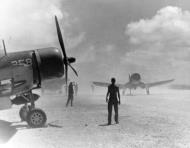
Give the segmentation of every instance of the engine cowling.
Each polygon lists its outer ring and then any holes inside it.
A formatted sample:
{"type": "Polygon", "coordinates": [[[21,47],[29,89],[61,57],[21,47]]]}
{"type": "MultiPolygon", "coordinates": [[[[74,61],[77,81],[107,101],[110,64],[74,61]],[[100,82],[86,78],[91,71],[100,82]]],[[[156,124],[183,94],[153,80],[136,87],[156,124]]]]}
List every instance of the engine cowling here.
{"type": "Polygon", "coordinates": [[[140,81],[141,79],[141,77],[139,73],[135,73],[133,74],[132,74],[130,78],[132,82],[133,81],[140,81]]]}
{"type": "Polygon", "coordinates": [[[49,79],[54,78],[62,77],[64,74],[64,70],[63,57],[62,53],[59,49],[51,47],[51,48],[38,49],[35,51],[36,55],[36,57],[38,65],[41,78],[41,80],[49,79]]]}

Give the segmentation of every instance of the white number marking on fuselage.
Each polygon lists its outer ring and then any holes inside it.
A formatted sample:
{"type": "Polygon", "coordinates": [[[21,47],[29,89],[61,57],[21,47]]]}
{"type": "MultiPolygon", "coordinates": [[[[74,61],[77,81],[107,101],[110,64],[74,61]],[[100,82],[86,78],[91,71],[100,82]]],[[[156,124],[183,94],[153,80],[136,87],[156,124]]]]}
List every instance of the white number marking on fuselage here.
{"type": "Polygon", "coordinates": [[[14,65],[32,65],[32,59],[28,58],[24,59],[21,59],[12,61],[10,62],[14,65]]]}

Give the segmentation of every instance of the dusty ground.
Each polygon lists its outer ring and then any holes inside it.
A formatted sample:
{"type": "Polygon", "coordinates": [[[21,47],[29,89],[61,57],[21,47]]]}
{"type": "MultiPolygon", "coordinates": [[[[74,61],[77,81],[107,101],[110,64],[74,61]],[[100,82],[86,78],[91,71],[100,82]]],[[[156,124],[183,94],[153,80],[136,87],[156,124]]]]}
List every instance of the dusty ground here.
{"type": "Polygon", "coordinates": [[[119,108],[120,124],[118,125],[114,124],[110,126],[103,126],[107,121],[107,107],[105,101],[105,95],[79,95],[76,99],[75,97],[74,107],[70,107],[66,108],[65,105],[66,100],[64,96],[60,95],[46,94],[41,97],[37,104],[37,106],[43,109],[47,114],[48,119],[47,126],[43,128],[33,129],[29,128],[25,123],[17,122],[21,120],[18,118],[19,106],[15,106],[10,110],[6,110],[0,111],[0,147],[11,148],[52,148],[56,147],[61,148],[121,148],[163,148],[167,147],[172,148],[190,147],[190,92],[186,91],[171,91],[173,90],[161,91],[153,90],[151,96],[144,95],[144,92],[137,93],[133,96],[127,96],[123,97],[119,108]]]}

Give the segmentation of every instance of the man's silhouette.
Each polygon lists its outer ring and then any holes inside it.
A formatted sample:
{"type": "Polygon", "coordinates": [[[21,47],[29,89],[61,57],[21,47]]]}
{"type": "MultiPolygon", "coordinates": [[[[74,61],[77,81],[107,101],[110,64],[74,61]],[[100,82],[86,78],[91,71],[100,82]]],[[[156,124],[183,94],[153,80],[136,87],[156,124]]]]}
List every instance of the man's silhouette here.
{"type": "Polygon", "coordinates": [[[69,103],[71,100],[71,106],[73,106],[73,101],[74,95],[73,97],[74,94],[73,85],[71,81],[68,88],[68,99],[66,105],[67,107],[69,103]]]}
{"type": "Polygon", "coordinates": [[[115,114],[115,121],[117,125],[119,123],[118,118],[118,104],[120,104],[120,99],[119,86],[118,88],[115,84],[116,81],[115,78],[111,78],[111,82],[112,84],[108,86],[108,91],[106,97],[106,102],[108,102],[108,125],[112,124],[111,123],[112,111],[112,106],[114,106],[115,114]],[[108,98],[109,96],[109,100],[108,98]]]}

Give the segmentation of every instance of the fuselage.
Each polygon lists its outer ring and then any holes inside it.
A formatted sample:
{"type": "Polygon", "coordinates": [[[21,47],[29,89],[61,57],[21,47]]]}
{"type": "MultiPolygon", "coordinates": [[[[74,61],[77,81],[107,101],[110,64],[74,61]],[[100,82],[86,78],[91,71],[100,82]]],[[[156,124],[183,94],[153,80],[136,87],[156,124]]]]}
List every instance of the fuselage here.
{"type": "Polygon", "coordinates": [[[138,87],[144,88],[145,86],[143,82],[141,82],[141,77],[139,73],[134,73],[130,76],[129,74],[129,82],[126,83],[127,86],[130,86],[131,89],[136,89],[138,87]]]}
{"type": "Polygon", "coordinates": [[[33,85],[40,87],[43,80],[62,77],[64,74],[64,68],[63,57],[62,52],[58,49],[53,47],[49,47],[49,48],[38,49],[34,50],[25,51],[9,53],[6,55],[0,58],[0,96],[3,95],[10,95],[15,94],[29,90],[30,90],[35,86],[33,85]]]}

